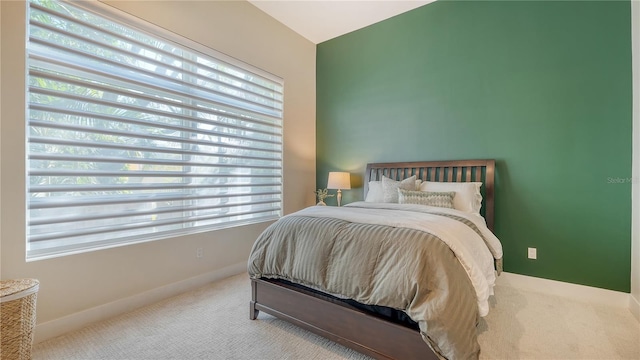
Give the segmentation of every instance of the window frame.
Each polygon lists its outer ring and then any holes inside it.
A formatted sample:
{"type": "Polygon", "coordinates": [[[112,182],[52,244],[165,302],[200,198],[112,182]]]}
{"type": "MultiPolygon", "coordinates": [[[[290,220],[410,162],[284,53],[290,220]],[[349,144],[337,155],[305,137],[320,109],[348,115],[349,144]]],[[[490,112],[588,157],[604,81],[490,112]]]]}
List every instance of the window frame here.
{"type": "MultiPolygon", "coordinates": [[[[280,84],[282,88],[282,106],[280,120],[280,137],[281,141],[279,157],[280,164],[279,173],[280,184],[278,217],[282,217],[283,207],[284,129],[284,80],[266,71],[232,57],[175,33],[105,4],[95,1],[74,2],[65,0],[60,0],[59,3],[68,3],[76,7],[128,28],[150,35],[175,46],[199,53],[232,65],[280,84]]],[[[89,243],[85,246],[72,245],[68,246],[59,246],[52,250],[43,251],[30,249],[29,238],[29,191],[30,187],[29,162],[29,155],[25,159],[27,173],[26,178],[27,186],[25,196],[27,222],[26,255],[27,261],[44,259],[102,249],[170,238],[221,229],[257,223],[270,222],[272,219],[234,223],[225,223],[215,226],[208,226],[185,229],[167,234],[163,233],[155,234],[150,234],[141,238],[109,242],[101,242],[97,244],[89,243]]],[[[25,135],[26,143],[26,154],[30,155],[29,142],[30,137],[29,126],[29,86],[25,90],[26,96],[25,100],[27,109],[25,126],[27,130],[25,135]]],[[[27,34],[27,42],[29,42],[30,1],[26,1],[27,34]]],[[[27,64],[25,77],[27,82],[29,78],[29,46],[25,50],[27,64]]],[[[191,211],[186,208],[185,212],[191,211]]]]}

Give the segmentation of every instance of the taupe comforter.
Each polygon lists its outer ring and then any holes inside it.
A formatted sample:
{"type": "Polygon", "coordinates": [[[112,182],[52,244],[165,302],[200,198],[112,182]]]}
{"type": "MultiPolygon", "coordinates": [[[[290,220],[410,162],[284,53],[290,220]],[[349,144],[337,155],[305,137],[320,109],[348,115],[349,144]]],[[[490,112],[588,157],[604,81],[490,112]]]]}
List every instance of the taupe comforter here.
{"type": "MultiPolygon", "coordinates": [[[[372,216],[367,218],[388,217],[403,211],[395,209],[332,208],[320,210],[312,209],[285,216],[265,230],[255,243],[249,259],[249,273],[252,278],[266,277],[284,279],[344,298],[352,299],[364,304],[385,306],[404,311],[408,316],[419,324],[422,336],[436,353],[445,359],[477,359],[480,349],[477,341],[476,326],[479,316],[477,291],[474,287],[466,269],[449,246],[437,236],[427,231],[399,226],[377,224],[372,221],[358,222],[350,221],[349,212],[358,212],[356,218],[361,217],[368,211],[372,211],[372,216]]],[[[460,226],[471,226],[434,211],[428,211],[428,218],[441,217],[460,226]]]]}

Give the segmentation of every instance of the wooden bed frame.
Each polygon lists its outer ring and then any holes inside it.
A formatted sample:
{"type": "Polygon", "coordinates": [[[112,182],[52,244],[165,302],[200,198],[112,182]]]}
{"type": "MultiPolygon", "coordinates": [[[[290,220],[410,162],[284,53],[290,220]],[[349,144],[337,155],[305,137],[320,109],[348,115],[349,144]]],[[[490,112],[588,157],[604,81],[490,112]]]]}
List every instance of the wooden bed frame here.
{"type": "MultiPolygon", "coordinates": [[[[272,279],[251,279],[252,299],[250,303],[250,319],[256,319],[260,310],[376,359],[439,359],[422,338],[419,332],[358,309],[344,303],[332,301],[327,297],[272,279]]],[[[367,164],[365,175],[364,188],[366,194],[369,181],[380,180],[382,175],[398,180],[415,175],[424,181],[468,182],[477,181],[482,182],[483,204],[482,210],[489,229],[493,230],[494,222],[494,190],[495,160],[458,160],[453,161],[404,162],[396,163],[377,163],[367,164]]]]}

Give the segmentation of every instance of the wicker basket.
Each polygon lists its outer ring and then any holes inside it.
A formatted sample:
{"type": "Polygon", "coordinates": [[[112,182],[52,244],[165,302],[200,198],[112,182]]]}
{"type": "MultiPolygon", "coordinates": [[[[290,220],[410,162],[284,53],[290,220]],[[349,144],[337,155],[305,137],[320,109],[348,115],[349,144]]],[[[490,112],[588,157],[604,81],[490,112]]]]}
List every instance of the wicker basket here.
{"type": "Polygon", "coordinates": [[[34,279],[21,279],[15,280],[0,281],[0,359],[5,360],[20,360],[31,359],[31,352],[33,340],[33,332],[36,321],[36,299],[39,286],[39,282],[34,279]]]}

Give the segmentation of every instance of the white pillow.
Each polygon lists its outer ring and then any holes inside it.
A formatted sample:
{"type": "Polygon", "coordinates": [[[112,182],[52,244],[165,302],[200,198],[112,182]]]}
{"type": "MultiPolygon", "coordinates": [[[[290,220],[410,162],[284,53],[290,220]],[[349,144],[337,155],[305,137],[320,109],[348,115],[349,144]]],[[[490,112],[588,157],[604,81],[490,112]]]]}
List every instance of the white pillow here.
{"type": "Polygon", "coordinates": [[[482,202],[482,197],[480,190],[483,182],[436,182],[424,181],[420,186],[420,191],[439,192],[448,192],[452,191],[456,193],[455,197],[453,199],[453,205],[455,209],[479,215],[482,202]]]}
{"type": "MultiPolygon", "coordinates": [[[[367,193],[365,198],[365,202],[380,202],[380,203],[384,202],[384,195],[382,185],[382,181],[370,181],[369,184],[367,193]]],[[[415,190],[419,189],[422,180],[419,179],[415,181],[415,190]]]]}
{"type": "Polygon", "coordinates": [[[380,203],[384,201],[384,197],[382,187],[382,182],[380,181],[369,181],[368,191],[366,195],[365,202],[380,202],[380,203]]]}
{"type": "Polygon", "coordinates": [[[398,203],[398,189],[411,190],[416,190],[416,177],[415,175],[400,181],[396,181],[384,176],[382,178],[383,202],[388,203],[398,203]]]}

